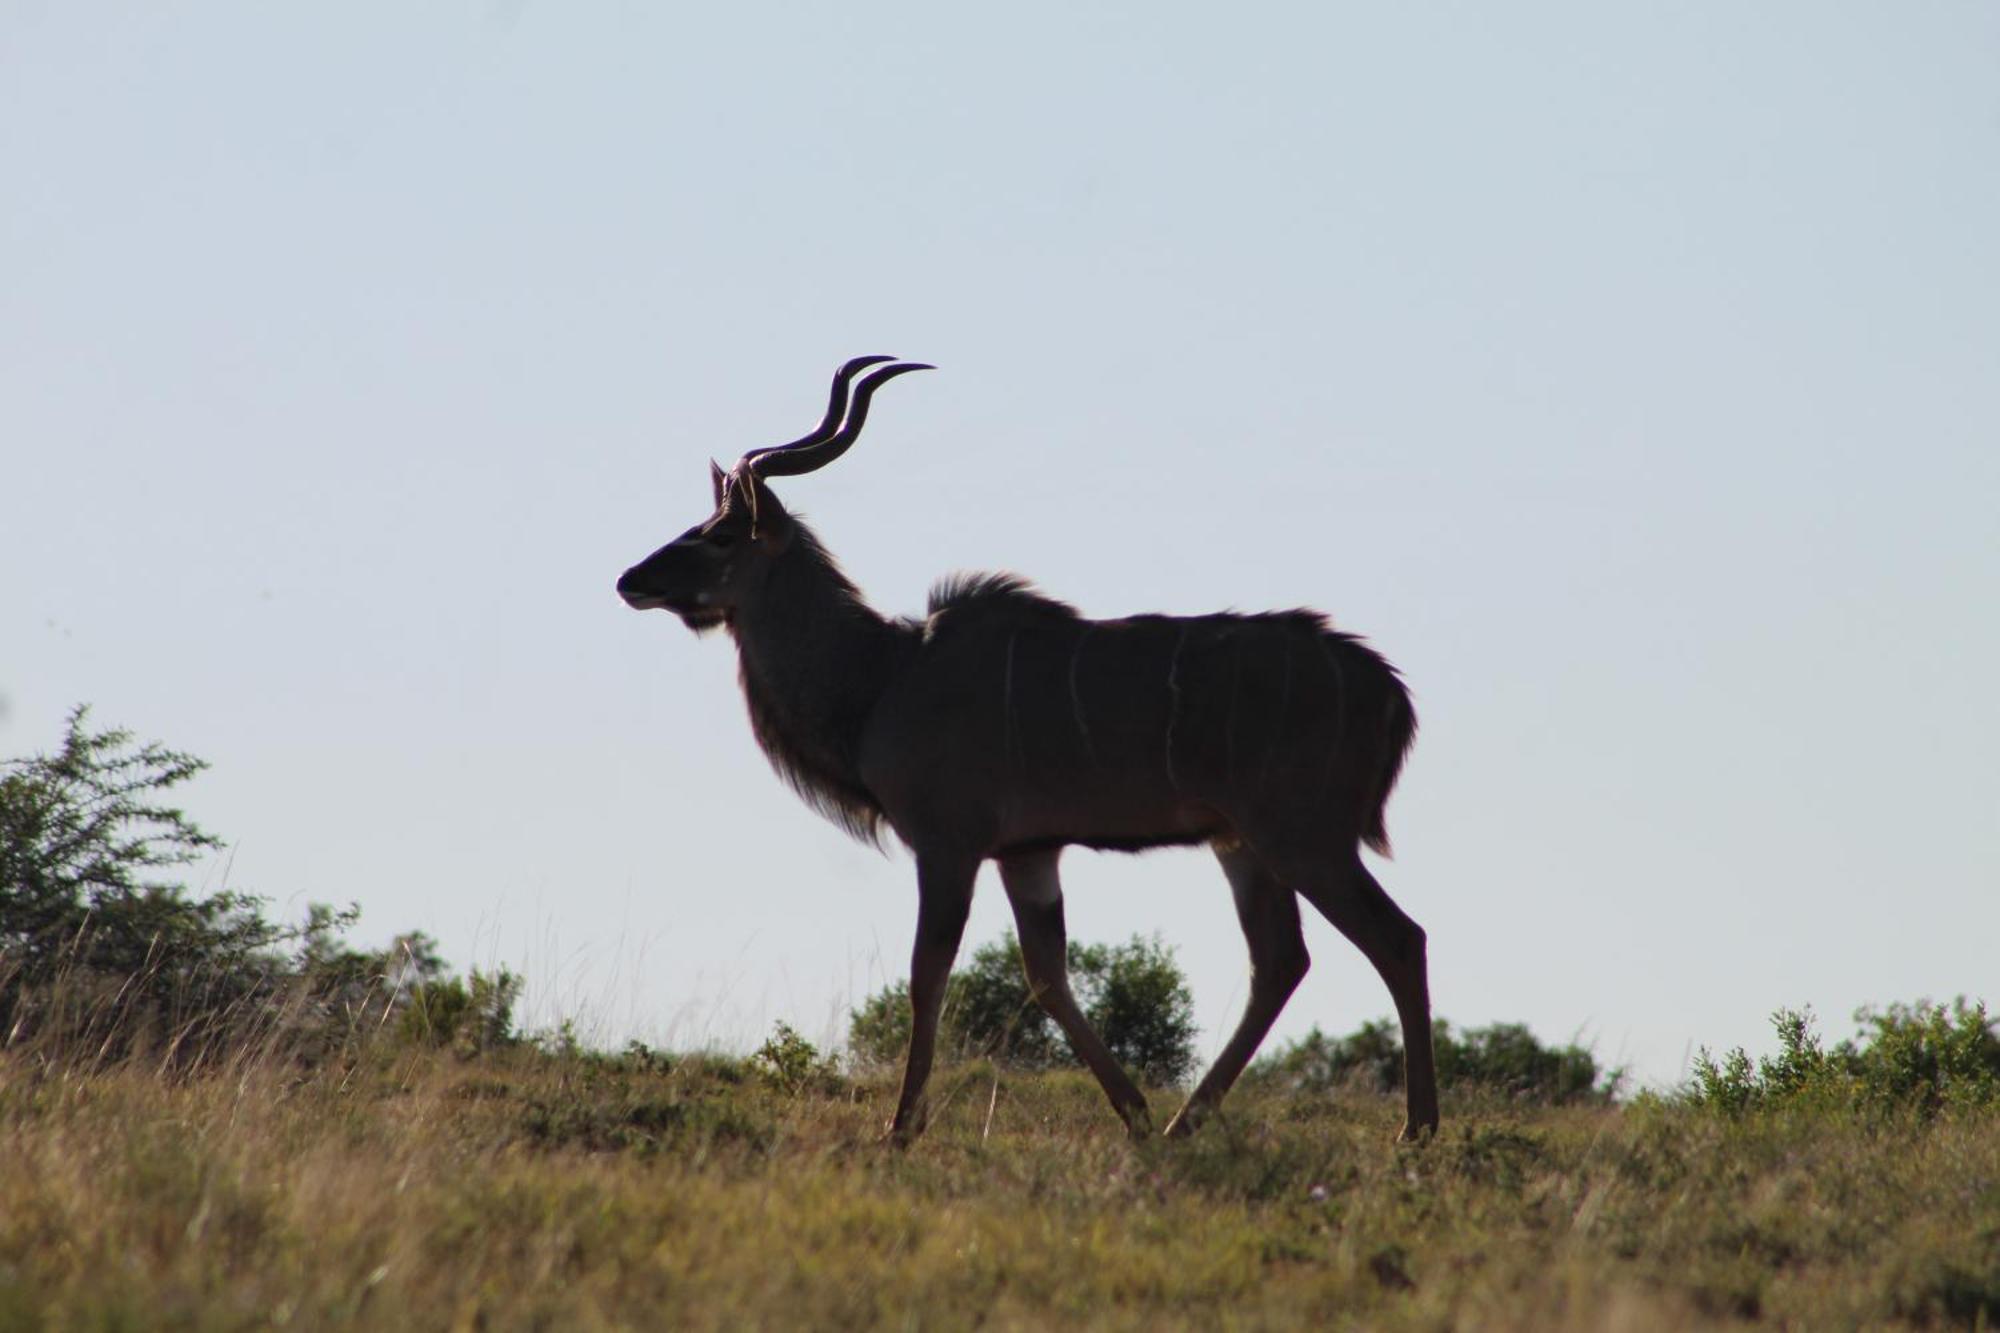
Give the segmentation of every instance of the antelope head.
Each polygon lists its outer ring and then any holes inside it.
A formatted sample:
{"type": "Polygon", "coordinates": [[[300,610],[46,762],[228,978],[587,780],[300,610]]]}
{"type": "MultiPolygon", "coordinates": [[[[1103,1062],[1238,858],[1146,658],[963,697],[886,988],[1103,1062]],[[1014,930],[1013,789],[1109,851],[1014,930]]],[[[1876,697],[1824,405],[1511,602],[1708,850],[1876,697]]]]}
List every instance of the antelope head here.
{"type": "Polygon", "coordinates": [[[711,460],[710,471],[714,509],[710,516],[626,571],[617,582],[618,592],[633,609],[666,609],[676,614],[697,634],[727,624],[768,573],[772,561],[788,547],[797,528],[765,483],[770,477],[803,474],[824,467],[845,452],[860,435],[873,393],[894,376],[933,367],[873,354],[849,360],[834,374],[826,413],[813,432],[789,443],[750,451],[726,472],[711,460]],[[863,371],[882,366],[855,383],[863,371]]]}

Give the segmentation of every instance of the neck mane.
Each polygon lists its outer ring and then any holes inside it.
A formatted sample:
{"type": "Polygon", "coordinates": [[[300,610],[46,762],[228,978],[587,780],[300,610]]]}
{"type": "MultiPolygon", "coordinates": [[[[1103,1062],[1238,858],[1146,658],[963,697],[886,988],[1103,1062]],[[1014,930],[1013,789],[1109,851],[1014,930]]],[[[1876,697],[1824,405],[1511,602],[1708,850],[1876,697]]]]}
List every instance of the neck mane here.
{"type": "Polygon", "coordinates": [[[764,584],[738,608],[729,626],[739,648],[741,680],[755,737],[776,771],[807,803],[862,841],[879,844],[883,814],[880,804],[862,784],[857,769],[862,728],[914,640],[915,630],[889,621],[874,611],[810,531],[799,523],[789,545],[774,561],[764,584]]]}

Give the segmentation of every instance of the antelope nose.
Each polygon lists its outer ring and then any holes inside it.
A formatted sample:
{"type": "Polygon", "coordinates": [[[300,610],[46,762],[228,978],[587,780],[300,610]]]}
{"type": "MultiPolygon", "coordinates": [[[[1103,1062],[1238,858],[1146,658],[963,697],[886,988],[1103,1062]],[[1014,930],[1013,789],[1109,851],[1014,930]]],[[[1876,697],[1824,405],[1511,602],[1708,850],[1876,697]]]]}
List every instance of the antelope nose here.
{"type": "Polygon", "coordinates": [[[618,594],[632,607],[642,608],[655,601],[640,589],[637,568],[626,570],[619,578],[616,586],[618,594]]]}

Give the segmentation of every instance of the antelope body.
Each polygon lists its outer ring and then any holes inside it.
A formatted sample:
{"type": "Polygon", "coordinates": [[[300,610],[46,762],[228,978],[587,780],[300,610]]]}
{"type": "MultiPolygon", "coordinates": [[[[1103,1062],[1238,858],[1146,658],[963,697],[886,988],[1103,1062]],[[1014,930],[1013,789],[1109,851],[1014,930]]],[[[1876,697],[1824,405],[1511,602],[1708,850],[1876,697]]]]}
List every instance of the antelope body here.
{"type": "Polygon", "coordinates": [[[808,529],[783,509],[766,479],[822,468],[855,442],[874,392],[892,377],[929,366],[864,356],[837,371],[821,427],[796,442],[749,453],[727,473],[711,464],[714,513],[620,577],[617,590],[633,608],[672,610],[697,632],[725,626],[739,645],[742,683],[756,738],[777,769],[807,801],[861,838],[878,840],[884,824],[916,854],[920,904],[911,972],[912,1038],[891,1136],[905,1142],[919,1132],[940,1009],[981,861],[996,860],[1014,913],[1030,985],[1135,1134],[1150,1127],[1148,1104],[1085,1020],[1069,989],[1058,857],[1066,845],[1125,850],[1208,843],[1222,862],[1250,951],[1252,991],[1240,1024],[1167,1132],[1189,1132],[1235,1082],[1309,965],[1296,902],[1303,896],[1367,955],[1390,988],[1406,1048],[1407,1138],[1437,1127],[1424,934],[1386,895],[1358,857],[1358,843],[1386,852],[1383,810],[1415,730],[1414,712],[1396,671],[1372,649],[1310,611],[1089,620],[1011,575],[959,576],[938,585],[923,620],[885,618],[872,610],[808,529]]]}

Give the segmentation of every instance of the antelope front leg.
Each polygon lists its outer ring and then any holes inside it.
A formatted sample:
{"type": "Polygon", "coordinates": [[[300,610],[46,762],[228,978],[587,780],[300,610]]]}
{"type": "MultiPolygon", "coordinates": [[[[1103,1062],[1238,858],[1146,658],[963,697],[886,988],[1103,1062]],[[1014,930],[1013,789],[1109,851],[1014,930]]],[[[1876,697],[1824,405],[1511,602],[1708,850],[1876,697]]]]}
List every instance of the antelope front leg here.
{"type": "Polygon", "coordinates": [[[919,856],[918,872],[920,903],[909,985],[912,1008],[911,1038],[900,1097],[888,1132],[891,1142],[904,1147],[923,1131],[925,1120],[924,1091],[932,1065],[939,1022],[952,963],[956,957],[969,909],[978,864],[919,856]]]}
{"type": "Polygon", "coordinates": [[[1018,854],[999,861],[1002,879],[1014,913],[1027,978],[1039,1004],[1061,1028],[1077,1056],[1090,1069],[1130,1132],[1137,1138],[1150,1134],[1151,1118],[1145,1098],[1089,1024],[1075,1000],[1068,981],[1064,907],[1058,871],[1059,852],[1052,850],[1018,854]]]}

